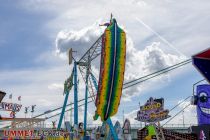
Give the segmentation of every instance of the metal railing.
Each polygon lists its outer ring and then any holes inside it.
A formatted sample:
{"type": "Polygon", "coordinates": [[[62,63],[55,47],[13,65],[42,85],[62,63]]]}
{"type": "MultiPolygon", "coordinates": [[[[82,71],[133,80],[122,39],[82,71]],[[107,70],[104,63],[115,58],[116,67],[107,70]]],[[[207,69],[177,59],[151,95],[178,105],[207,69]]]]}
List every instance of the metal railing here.
{"type": "MultiPolygon", "coordinates": [[[[198,124],[166,124],[165,123],[164,128],[171,129],[186,129],[192,126],[196,126],[198,124]]],[[[144,123],[140,123],[138,124],[131,124],[131,129],[140,129],[146,126],[145,125],[144,123]]],[[[99,127],[97,126],[101,126],[101,124],[87,124],[87,128],[89,129],[93,129],[99,127]]],[[[48,128],[48,129],[52,128],[52,124],[50,123],[45,123],[44,126],[44,128],[48,128]]],[[[62,125],[63,128],[66,126],[62,125]]]]}
{"type": "MultiPolygon", "coordinates": [[[[164,128],[175,129],[186,129],[192,126],[196,126],[198,124],[168,124],[164,125],[164,128]]],[[[131,124],[131,128],[134,129],[140,129],[146,126],[145,125],[144,123],[141,124],[131,124]]],[[[91,128],[97,128],[97,127],[102,125],[99,124],[87,124],[87,128],[93,129],[91,128]]]]}

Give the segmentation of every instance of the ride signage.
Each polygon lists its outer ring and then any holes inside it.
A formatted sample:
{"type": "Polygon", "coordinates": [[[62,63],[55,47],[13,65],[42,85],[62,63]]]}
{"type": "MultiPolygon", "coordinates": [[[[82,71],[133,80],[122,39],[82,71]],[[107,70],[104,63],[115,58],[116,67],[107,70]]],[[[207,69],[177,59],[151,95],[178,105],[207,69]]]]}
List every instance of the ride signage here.
{"type": "Polygon", "coordinates": [[[137,118],[134,118],[137,120],[142,122],[146,122],[153,123],[161,121],[170,117],[168,114],[169,114],[169,110],[164,110],[164,100],[163,98],[157,99],[153,99],[152,97],[142,106],[140,106],[140,109],[137,114],[137,118]]]}
{"type": "Polygon", "coordinates": [[[6,111],[10,111],[19,112],[22,106],[22,105],[14,103],[10,103],[2,102],[0,104],[0,109],[2,109],[6,111]]]}

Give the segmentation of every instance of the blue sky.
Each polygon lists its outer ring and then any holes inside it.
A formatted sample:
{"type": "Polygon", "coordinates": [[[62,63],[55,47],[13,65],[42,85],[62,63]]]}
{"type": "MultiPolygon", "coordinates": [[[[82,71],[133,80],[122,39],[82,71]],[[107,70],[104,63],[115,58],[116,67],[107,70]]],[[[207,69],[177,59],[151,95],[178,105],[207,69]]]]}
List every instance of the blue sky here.
{"type": "Polygon", "coordinates": [[[1,49],[0,54],[1,56],[0,61],[1,59],[1,64],[0,68],[3,69],[18,69],[31,68],[43,65],[43,64],[34,62],[35,58],[41,53],[46,51],[52,48],[52,44],[48,38],[43,34],[48,31],[45,30],[47,29],[43,29],[42,26],[50,17],[44,14],[31,12],[27,12],[15,3],[11,1],[6,1],[0,5],[1,21],[1,28],[0,26],[1,32],[0,34],[1,38],[1,45],[0,43],[1,49]]]}
{"type": "MultiPolygon", "coordinates": [[[[209,28],[210,17],[209,13],[210,3],[208,0],[201,1],[197,0],[193,1],[187,0],[183,1],[163,0],[158,1],[152,0],[145,1],[141,0],[121,1],[113,0],[111,4],[106,1],[87,1],[65,0],[58,1],[54,0],[46,0],[42,1],[34,0],[22,0],[14,1],[6,1],[0,5],[0,81],[0,89],[6,91],[9,95],[11,92],[16,99],[20,94],[22,97],[22,103],[25,107],[33,104],[37,104],[37,114],[52,108],[62,105],[63,100],[62,91],[64,80],[70,75],[71,65],[69,68],[66,56],[66,51],[70,46],[77,50],[78,59],[84,53],[104,30],[97,25],[108,20],[112,12],[117,19],[120,26],[126,30],[128,36],[126,75],[125,80],[128,81],[182,61],[188,58],[192,55],[209,47],[210,27],[209,28]],[[169,44],[162,40],[149,29],[149,27],[170,43],[169,44]],[[148,26],[146,28],[139,20],[148,26]]],[[[188,96],[192,95],[192,84],[203,78],[190,63],[188,65],[167,74],[156,79],[146,82],[124,92],[119,111],[114,119],[122,119],[122,110],[124,110],[127,117],[134,118],[132,112],[138,108],[138,102],[144,103],[150,97],[162,97],[166,99],[165,104],[169,109],[180,101],[188,96]]],[[[79,98],[83,98],[84,94],[84,83],[80,83],[79,98]]],[[[181,117],[178,116],[173,123],[179,123],[181,117]]],[[[94,63],[95,72],[97,73],[99,65],[94,63]]],[[[186,111],[191,112],[195,111],[192,106],[186,111]]],[[[194,117],[186,123],[194,123],[194,117]]],[[[82,109],[80,109],[80,120],[82,120],[82,109]]],[[[95,109],[89,109],[89,114],[93,113],[95,109]]],[[[190,113],[186,113],[186,117],[190,117],[190,113]]],[[[4,101],[8,101],[8,94],[4,101]]],[[[23,116],[23,111],[18,115],[23,116]]],[[[92,123],[90,114],[89,119],[92,123]]],[[[73,97],[70,96],[71,102],[73,97]]]]}

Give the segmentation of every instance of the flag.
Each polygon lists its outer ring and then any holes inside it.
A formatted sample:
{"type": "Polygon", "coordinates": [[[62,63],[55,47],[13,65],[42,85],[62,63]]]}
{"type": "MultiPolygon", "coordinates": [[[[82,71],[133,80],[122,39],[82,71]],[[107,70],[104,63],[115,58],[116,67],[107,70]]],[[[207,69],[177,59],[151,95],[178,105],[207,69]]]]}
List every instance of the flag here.
{"type": "Polygon", "coordinates": [[[18,99],[18,101],[21,101],[21,96],[19,96],[18,99]]]}
{"type": "Polygon", "coordinates": [[[33,113],[36,105],[32,105],[31,108],[31,112],[33,113]]]}
{"type": "Polygon", "coordinates": [[[64,94],[68,91],[69,92],[73,86],[73,73],[74,73],[72,70],[71,76],[65,81],[64,86],[64,94]]]}
{"type": "Polygon", "coordinates": [[[12,99],[12,94],[10,94],[9,97],[9,99],[12,99]]]}
{"type": "Polygon", "coordinates": [[[23,113],[27,114],[28,112],[28,108],[30,107],[25,107],[25,112],[23,113]]]}

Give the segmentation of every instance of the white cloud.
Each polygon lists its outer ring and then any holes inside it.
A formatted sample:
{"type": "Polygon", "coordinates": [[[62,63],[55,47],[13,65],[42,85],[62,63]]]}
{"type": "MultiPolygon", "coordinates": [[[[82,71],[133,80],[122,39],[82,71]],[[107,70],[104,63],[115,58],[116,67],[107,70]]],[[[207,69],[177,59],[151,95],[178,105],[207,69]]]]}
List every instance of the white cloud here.
{"type": "Polygon", "coordinates": [[[46,99],[38,99],[36,103],[37,104],[42,105],[44,107],[49,107],[53,105],[53,102],[50,101],[46,99]]]}
{"type": "MultiPolygon", "coordinates": [[[[141,77],[157,71],[167,67],[178,63],[186,59],[186,57],[182,56],[177,56],[169,53],[165,53],[161,48],[161,46],[160,42],[154,42],[150,45],[145,47],[142,51],[138,50],[132,45],[132,41],[128,38],[128,49],[127,56],[125,77],[125,81],[130,81],[139,77],[141,77]]],[[[170,77],[168,77],[170,76],[166,74],[164,75],[151,80],[145,84],[138,85],[124,91],[123,95],[125,98],[124,100],[130,101],[129,96],[132,97],[138,95],[142,93],[146,90],[151,89],[152,84],[154,89],[155,88],[157,87],[153,85],[156,85],[158,81],[159,83],[158,85],[163,82],[168,82],[170,77]]]]}
{"type": "Polygon", "coordinates": [[[76,56],[80,58],[91,46],[103,32],[103,30],[104,28],[99,26],[99,24],[102,22],[98,21],[92,25],[88,27],[82,29],[78,31],[68,30],[63,30],[59,32],[56,38],[56,52],[62,56],[64,55],[62,54],[66,54],[68,49],[73,48],[73,51],[76,51],[76,56]]]}
{"type": "Polygon", "coordinates": [[[61,91],[64,87],[64,85],[62,84],[52,83],[54,84],[50,84],[48,87],[48,89],[54,90],[58,90],[61,89],[61,91]]]}

